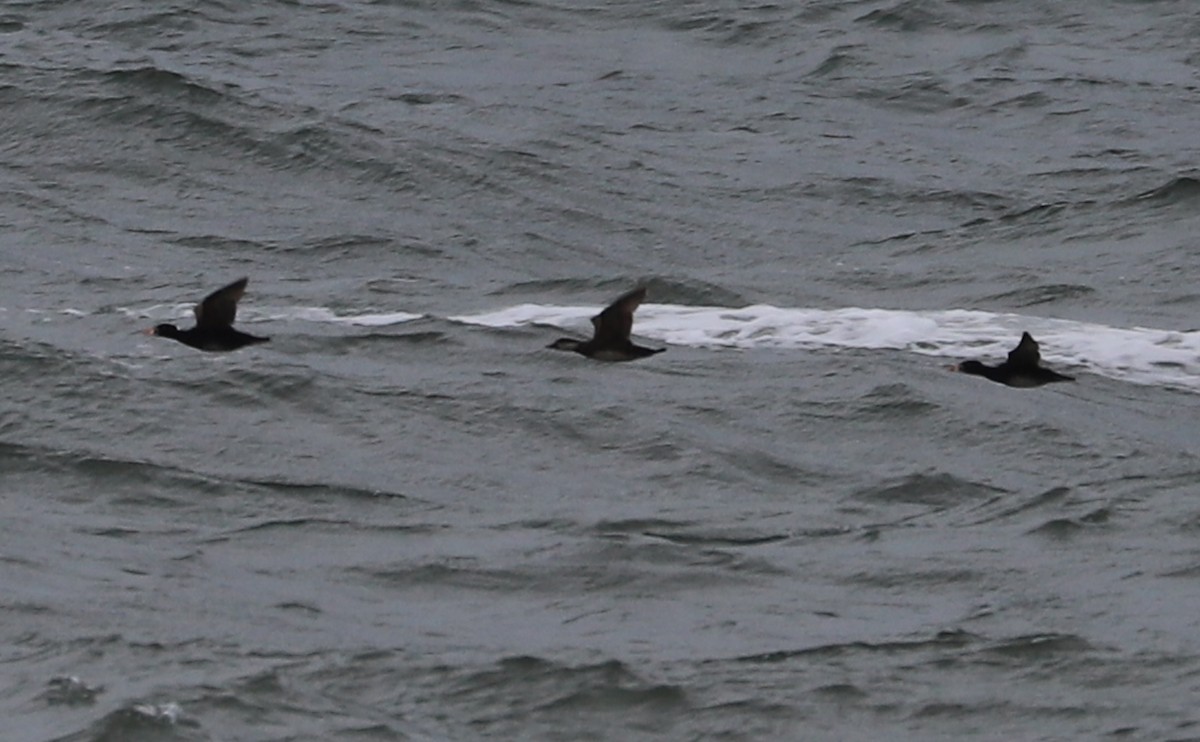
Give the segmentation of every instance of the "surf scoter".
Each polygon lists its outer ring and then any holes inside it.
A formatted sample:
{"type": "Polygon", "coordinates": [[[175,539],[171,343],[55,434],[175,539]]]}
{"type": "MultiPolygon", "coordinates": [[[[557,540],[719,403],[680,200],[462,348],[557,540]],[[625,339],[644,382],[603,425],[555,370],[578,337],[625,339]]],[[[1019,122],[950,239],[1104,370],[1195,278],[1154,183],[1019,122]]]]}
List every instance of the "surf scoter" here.
{"type": "Polygon", "coordinates": [[[634,312],[646,296],[646,287],[639,287],[623,295],[597,315],[591,319],[594,329],[593,337],[586,342],[570,338],[561,338],[546,347],[566,351],[573,351],[590,358],[603,361],[631,361],[662,352],[666,349],[653,349],[634,345],[630,339],[634,312]]]}
{"type": "Polygon", "coordinates": [[[1040,356],[1038,344],[1028,332],[1023,332],[1020,342],[1015,349],[1009,352],[1006,361],[996,366],[988,366],[976,360],[965,361],[952,368],[963,373],[983,376],[987,379],[1013,387],[1034,387],[1053,382],[1075,381],[1073,377],[1060,374],[1040,365],[1040,356]]]}
{"type": "Polygon", "coordinates": [[[242,278],[214,292],[194,307],[196,326],[182,331],[173,324],[160,324],[146,331],[147,334],[170,338],[203,351],[232,351],[247,345],[270,341],[265,337],[257,337],[236,330],[232,326],[236,314],[238,302],[244,294],[248,279],[242,278]]]}

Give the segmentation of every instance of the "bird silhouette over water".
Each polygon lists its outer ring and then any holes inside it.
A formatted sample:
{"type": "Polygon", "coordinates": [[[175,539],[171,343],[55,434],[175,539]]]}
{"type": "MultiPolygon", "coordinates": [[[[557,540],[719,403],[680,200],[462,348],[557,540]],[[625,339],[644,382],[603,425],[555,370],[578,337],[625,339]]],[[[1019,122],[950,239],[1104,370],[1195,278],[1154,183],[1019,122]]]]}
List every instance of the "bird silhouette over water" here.
{"type": "Polygon", "coordinates": [[[242,278],[212,293],[194,308],[196,326],[182,331],[173,324],[160,324],[146,331],[147,334],[170,338],[203,351],[232,351],[247,345],[270,341],[265,337],[257,337],[238,331],[232,327],[236,314],[238,302],[244,294],[248,279],[242,278]]]}
{"type": "Polygon", "coordinates": [[[1008,353],[1007,360],[996,366],[988,366],[976,360],[965,361],[952,368],[963,373],[983,376],[987,379],[1013,387],[1028,388],[1054,382],[1074,381],[1073,377],[1060,374],[1040,365],[1040,357],[1039,346],[1028,332],[1023,332],[1021,339],[1016,348],[1008,353]]]}
{"type": "Polygon", "coordinates": [[[548,348],[575,352],[590,358],[603,361],[631,361],[662,352],[666,349],[653,349],[634,345],[630,339],[634,312],[646,296],[646,287],[639,287],[623,295],[591,319],[594,329],[593,337],[586,342],[571,338],[561,338],[550,344],[548,348]]]}

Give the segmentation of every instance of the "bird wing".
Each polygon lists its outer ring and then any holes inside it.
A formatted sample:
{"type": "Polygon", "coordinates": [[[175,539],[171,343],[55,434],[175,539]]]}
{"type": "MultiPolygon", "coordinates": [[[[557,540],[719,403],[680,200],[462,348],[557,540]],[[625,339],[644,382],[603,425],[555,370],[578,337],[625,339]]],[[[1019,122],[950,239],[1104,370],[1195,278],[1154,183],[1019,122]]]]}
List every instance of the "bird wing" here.
{"type": "Polygon", "coordinates": [[[194,311],[198,328],[219,328],[228,327],[233,324],[236,314],[238,302],[244,294],[248,279],[244,277],[212,293],[201,302],[195,306],[194,311]]]}
{"type": "Polygon", "coordinates": [[[625,293],[592,319],[595,330],[593,340],[597,342],[614,342],[618,343],[628,341],[631,332],[633,321],[633,314],[645,297],[647,291],[643,286],[625,293]]]}
{"type": "Polygon", "coordinates": [[[1039,346],[1028,332],[1024,332],[1016,348],[1008,353],[1007,362],[1010,366],[1026,368],[1038,367],[1040,360],[1039,346]]]}

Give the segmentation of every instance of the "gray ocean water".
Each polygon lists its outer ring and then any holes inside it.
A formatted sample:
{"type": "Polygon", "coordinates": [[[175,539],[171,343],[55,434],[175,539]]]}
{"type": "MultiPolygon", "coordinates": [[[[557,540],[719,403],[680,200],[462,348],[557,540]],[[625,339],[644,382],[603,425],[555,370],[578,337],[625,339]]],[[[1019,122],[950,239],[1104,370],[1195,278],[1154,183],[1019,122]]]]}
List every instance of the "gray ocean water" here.
{"type": "Polygon", "coordinates": [[[723,0],[104,3],[81,0],[0,5],[0,649],[0,741],[15,742],[394,740],[1200,740],[1200,289],[1199,14],[1191,1],[879,0],[740,3],[723,0]],[[212,355],[139,333],[159,321],[188,322],[195,301],[241,275],[251,278],[238,323],[270,344],[212,355]],[[639,342],[668,351],[634,364],[605,364],[544,348],[558,336],[583,333],[597,308],[638,283],[650,289],[634,327],[639,342]],[[1038,336],[1047,363],[1078,381],[1021,391],[945,369],[965,357],[999,361],[1025,329],[1038,336]]]}

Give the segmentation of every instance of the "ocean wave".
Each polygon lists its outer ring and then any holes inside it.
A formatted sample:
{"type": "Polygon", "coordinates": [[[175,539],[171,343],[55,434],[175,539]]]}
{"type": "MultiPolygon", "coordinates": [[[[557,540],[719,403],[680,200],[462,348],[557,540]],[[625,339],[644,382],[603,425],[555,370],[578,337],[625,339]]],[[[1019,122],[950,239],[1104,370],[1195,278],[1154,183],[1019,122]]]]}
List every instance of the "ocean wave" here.
{"type": "Polygon", "coordinates": [[[1162,205],[1194,205],[1200,198],[1200,178],[1184,175],[1172,179],[1166,183],[1136,196],[1135,200],[1139,202],[1150,202],[1162,205]]]}
{"type": "MultiPolygon", "coordinates": [[[[744,349],[794,349],[823,347],[902,351],[955,359],[978,358],[1002,361],[1025,330],[1039,340],[1043,359],[1049,364],[1082,369],[1117,380],[1200,391],[1200,330],[1180,331],[1138,327],[1122,328],[1078,321],[974,310],[940,310],[918,311],[850,307],[835,309],[795,308],[756,305],[740,308],[646,304],[640,308],[635,326],[635,334],[680,346],[744,349]]],[[[590,332],[589,320],[600,307],[524,304],[494,311],[450,317],[451,321],[497,328],[545,325],[590,332]]]]}
{"type": "MultiPolygon", "coordinates": [[[[1044,362],[1133,383],[1200,391],[1200,330],[1172,330],[1142,327],[1123,328],[1080,321],[977,310],[902,310],[854,307],[826,309],[754,305],[741,308],[644,303],[638,312],[635,334],[678,346],[739,349],[799,349],[820,347],[902,351],[937,357],[1002,361],[1025,330],[1039,341],[1044,362]]],[[[451,322],[499,329],[532,326],[550,326],[590,334],[590,320],[602,307],[526,303],[496,310],[445,317],[451,322]]],[[[291,307],[246,309],[238,314],[243,322],[300,321],[366,327],[384,327],[424,319],[431,315],[400,311],[341,314],[327,307],[291,307]]],[[[188,318],[192,303],[154,305],[137,309],[122,307],[116,311],[135,317],[156,320],[188,318]]]]}

